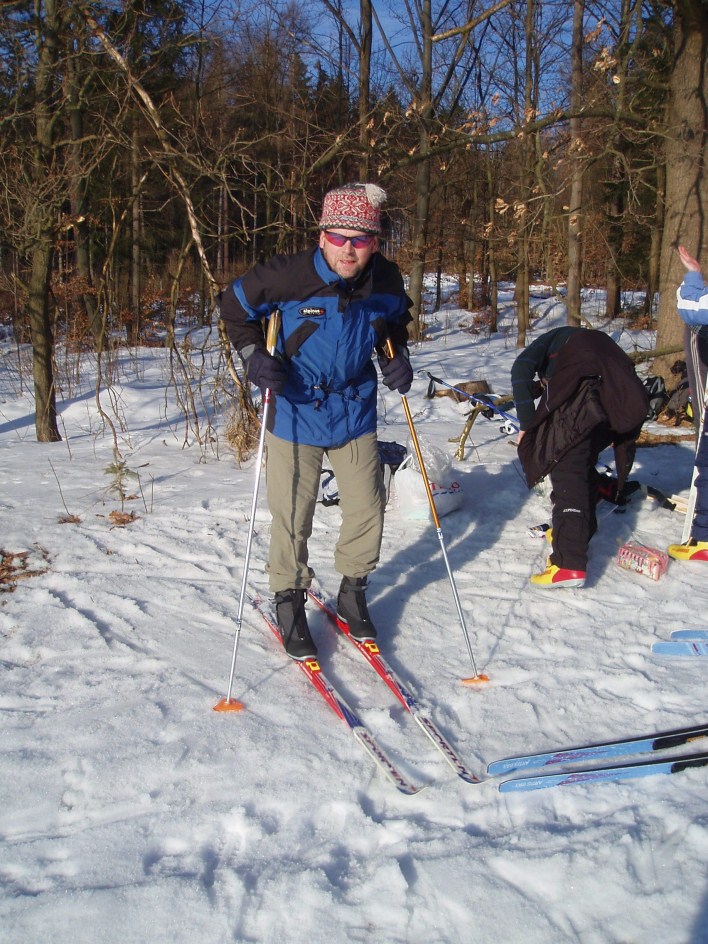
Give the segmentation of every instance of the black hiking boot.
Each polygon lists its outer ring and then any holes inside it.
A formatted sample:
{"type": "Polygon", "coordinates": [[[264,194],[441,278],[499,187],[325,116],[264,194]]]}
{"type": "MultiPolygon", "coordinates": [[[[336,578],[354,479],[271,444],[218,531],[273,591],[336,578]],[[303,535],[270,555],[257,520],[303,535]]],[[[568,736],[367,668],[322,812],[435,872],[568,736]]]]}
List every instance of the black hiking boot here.
{"type": "Polygon", "coordinates": [[[365,592],[368,584],[366,578],[352,578],[344,576],[341,583],[337,603],[337,616],[340,621],[347,624],[350,636],[359,641],[372,640],[376,638],[377,633],[368,613],[365,592]]]}
{"type": "Polygon", "coordinates": [[[289,589],[275,594],[276,611],[278,626],[285,650],[290,657],[296,660],[302,660],[317,657],[317,649],[311,636],[305,612],[306,591],[299,589],[289,589]]]}

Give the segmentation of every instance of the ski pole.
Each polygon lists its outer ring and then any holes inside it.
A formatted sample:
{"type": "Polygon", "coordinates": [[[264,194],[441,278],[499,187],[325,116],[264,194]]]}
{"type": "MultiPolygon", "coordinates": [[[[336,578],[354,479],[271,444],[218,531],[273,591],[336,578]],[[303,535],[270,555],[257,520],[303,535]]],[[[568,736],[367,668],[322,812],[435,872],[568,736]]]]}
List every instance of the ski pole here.
{"type": "MultiPolygon", "coordinates": [[[[254,485],[242,580],[237,614],[230,673],[227,695],[214,706],[213,710],[221,712],[242,710],[244,705],[231,697],[239,641],[241,629],[252,541],[254,530],[257,503],[265,441],[267,419],[273,392],[267,387],[263,399],[263,410],[256,464],[255,481],[254,485]]],[[[273,355],[276,350],[281,321],[281,312],[276,308],[271,314],[268,324],[266,342],[268,352],[273,355]]]]}
{"type": "Polygon", "coordinates": [[[452,385],[441,379],[434,376],[429,372],[427,372],[429,377],[432,382],[437,383],[457,392],[468,399],[475,403],[486,407],[490,409],[506,420],[507,424],[513,426],[514,431],[518,432],[519,428],[518,419],[505,411],[500,409],[493,403],[484,398],[478,397],[467,392],[456,386],[452,385]]]}
{"type": "MultiPolygon", "coordinates": [[[[488,675],[478,673],[465,619],[456,585],[447,554],[443,534],[428,477],[409,405],[405,395],[401,393],[401,399],[426,492],[433,520],[436,530],[449,579],[457,611],[474,673],[474,676],[462,680],[464,684],[474,684],[489,681],[488,675]]],[[[388,338],[385,347],[387,356],[391,359],[396,355],[390,338],[388,338]]]]}

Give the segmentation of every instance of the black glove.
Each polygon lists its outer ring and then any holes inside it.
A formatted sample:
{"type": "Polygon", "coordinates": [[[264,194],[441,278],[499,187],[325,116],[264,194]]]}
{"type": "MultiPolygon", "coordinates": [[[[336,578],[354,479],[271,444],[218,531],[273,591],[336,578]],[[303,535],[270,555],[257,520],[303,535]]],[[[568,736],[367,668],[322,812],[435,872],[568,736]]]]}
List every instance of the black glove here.
{"type": "Polygon", "coordinates": [[[617,489],[617,480],[613,478],[605,476],[601,476],[597,484],[597,496],[598,500],[604,500],[612,504],[619,505],[623,503],[617,489]]]}
{"type": "Polygon", "coordinates": [[[249,381],[264,390],[269,389],[276,394],[281,393],[288,377],[287,368],[279,358],[272,355],[262,348],[256,348],[245,362],[247,374],[249,381]]]}
{"type": "Polygon", "coordinates": [[[393,391],[398,391],[402,396],[410,390],[413,378],[413,370],[410,364],[407,348],[398,348],[397,352],[391,360],[380,354],[378,360],[381,369],[384,385],[393,391]]]}
{"type": "Polygon", "coordinates": [[[620,507],[627,505],[631,500],[631,496],[637,491],[641,489],[641,483],[637,481],[627,481],[621,489],[617,478],[607,475],[599,474],[598,478],[597,489],[598,500],[603,500],[620,507]]]}

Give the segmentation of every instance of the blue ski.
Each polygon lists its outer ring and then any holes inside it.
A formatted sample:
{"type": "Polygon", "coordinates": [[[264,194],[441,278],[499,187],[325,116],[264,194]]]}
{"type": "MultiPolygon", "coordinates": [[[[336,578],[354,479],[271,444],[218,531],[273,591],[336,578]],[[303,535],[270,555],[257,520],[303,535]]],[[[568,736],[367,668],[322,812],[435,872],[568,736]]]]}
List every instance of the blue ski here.
{"type": "Polygon", "coordinates": [[[674,630],[671,634],[671,639],[679,639],[702,640],[708,641],[708,630],[674,630]]]}
{"type": "Polygon", "coordinates": [[[655,642],[651,648],[652,653],[658,655],[672,657],[704,657],[708,657],[708,641],[701,641],[685,639],[655,642]]]}
{"type": "Polygon", "coordinates": [[[663,759],[656,758],[632,763],[557,773],[551,773],[528,776],[502,781],[499,787],[499,792],[525,792],[554,787],[603,782],[614,782],[626,779],[640,778],[660,774],[674,774],[693,767],[708,766],[708,752],[704,752],[663,759]]]}
{"type": "Polygon", "coordinates": [[[511,426],[515,432],[519,432],[519,421],[517,417],[502,409],[494,402],[493,395],[477,396],[470,393],[439,378],[434,376],[429,372],[427,372],[431,382],[440,384],[456,392],[470,401],[495,413],[505,420],[507,424],[511,426]]]}
{"type": "Polygon", "coordinates": [[[530,754],[504,758],[489,764],[486,772],[492,776],[521,770],[529,770],[565,764],[584,763],[611,758],[626,757],[635,754],[649,753],[684,745],[708,736],[708,724],[699,724],[641,736],[595,743],[589,743],[553,751],[530,754]]]}

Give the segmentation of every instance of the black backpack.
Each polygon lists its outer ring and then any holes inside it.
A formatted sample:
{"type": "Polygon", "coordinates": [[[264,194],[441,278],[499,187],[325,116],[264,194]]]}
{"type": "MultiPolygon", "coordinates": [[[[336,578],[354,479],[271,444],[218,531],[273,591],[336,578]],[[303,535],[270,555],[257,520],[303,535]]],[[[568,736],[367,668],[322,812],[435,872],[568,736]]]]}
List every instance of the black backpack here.
{"type": "Polygon", "coordinates": [[[665,382],[661,376],[650,376],[645,379],[643,383],[649,399],[649,408],[646,419],[649,420],[654,420],[661,412],[668,399],[665,382]]]}

